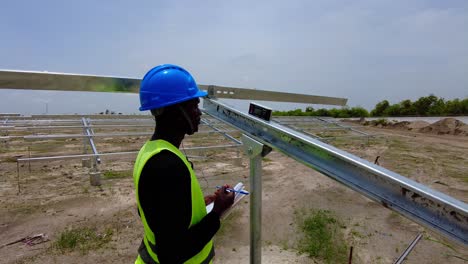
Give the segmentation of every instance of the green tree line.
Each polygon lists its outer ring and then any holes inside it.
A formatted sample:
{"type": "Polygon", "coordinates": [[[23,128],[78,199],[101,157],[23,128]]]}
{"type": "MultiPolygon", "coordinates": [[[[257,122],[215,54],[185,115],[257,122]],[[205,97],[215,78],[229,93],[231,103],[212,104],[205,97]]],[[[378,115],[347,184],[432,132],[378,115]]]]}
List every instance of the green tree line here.
{"type": "Polygon", "coordinates": [[[431,94],[431,95],[425,97],[421,97],[417,100],[413,102],[407,99],[395,104],[390,104],[388,100],[384,100],[376,104],[375,108],[369,112],[365,109],[361,107],[348,107],[327,109],[321,108],[316,110],[312,107],[307,107],[304,112],[302,109],[298,109],[287,111],[274,111],[273,116],[325,116],[338,118],[357,117],[381,117],[404,116],[455,116],[468,115],[468,97],[462,100],[458,99],[448,100],[443,99],[431,94]]]}

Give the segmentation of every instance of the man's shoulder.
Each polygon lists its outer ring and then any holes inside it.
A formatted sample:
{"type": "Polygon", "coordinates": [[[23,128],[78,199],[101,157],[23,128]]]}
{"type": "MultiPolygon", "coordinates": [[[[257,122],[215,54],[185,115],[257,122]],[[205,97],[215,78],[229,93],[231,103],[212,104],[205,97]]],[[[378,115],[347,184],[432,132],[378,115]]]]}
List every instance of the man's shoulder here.
{"type": "Polygon", "coordinates": [[[181,180],[185,181],[186,179],[190,179],[189,171],[187,167],[183,161],[175,154],[167,150],[164,150],[151,157],[145,164],[141,173],[140,177],[140,181],[146,182],[148,185],[148,181],[153,182],[149,185],[153,186],[153,184],[179,184],[181,180]],[[156,175],[161,177],[152,177],[156,175]]]}
{"type": "Polygon", "coordinates": [[[168,150],[163,150],[158,153],[154,155],[146,162],[145,166],[149,166],[157,168],[164,168],[176,166],[185,166],[182,160],[174,153],[168,150]]]}

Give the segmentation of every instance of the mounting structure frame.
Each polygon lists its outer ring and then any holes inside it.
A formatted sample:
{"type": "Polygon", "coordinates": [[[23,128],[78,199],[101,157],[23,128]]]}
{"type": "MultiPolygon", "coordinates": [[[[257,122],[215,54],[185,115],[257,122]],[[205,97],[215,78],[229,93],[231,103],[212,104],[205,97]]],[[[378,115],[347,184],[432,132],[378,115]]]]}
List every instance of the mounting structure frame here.
{"type": "MultiPolygon", "coordinates": [[[[246,114],[218,101],[216,98],[249,99],[289,102],[319,103],[323,104],[342,105],[346,104],[346,99],[341,98],[321,97],[311,96],[309,101],[302,95],[225,87],[200,84],[200,88],[207,90],[210,97],[204,100],[204,109],[209,115],[236,127],[253,139],[283,153],[383,205],[455,241],[468,245],[468,205],[463,202],[381,167],[315,139],[310,136],[274,122],[268,122],[246,114]]],[[[138,92],[140,80],[127,78],[56,73],[5,71],[0,70],[0,88],[75,91],[126,92],[138,92]]]]}
{"type": "Polygon", "coordinates": [[[256,140],[270,147],[283,153],[354,190],[420,224],[446,236],[455,241],[468,245],[468,205],[463,202],[379,166],[301,133],[281,125],[273,121],[268,122],[237,110],[213,98],[204,99],[204,108],[207,113],[238,128],[256,140]]]}

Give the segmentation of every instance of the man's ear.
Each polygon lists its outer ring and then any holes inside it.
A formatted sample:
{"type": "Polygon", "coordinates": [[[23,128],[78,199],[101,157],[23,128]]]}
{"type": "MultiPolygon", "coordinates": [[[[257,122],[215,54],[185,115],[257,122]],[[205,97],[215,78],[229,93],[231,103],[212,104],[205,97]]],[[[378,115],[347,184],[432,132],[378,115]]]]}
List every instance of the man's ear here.
{"type": "Polygon", "coordinates": [[[162,108],[156,109],[152,109],[150,110],[152,115],[155,117],[157,117],[161,115],[162,114],[163,114],[165,108],[164,107],[162,108]]]}

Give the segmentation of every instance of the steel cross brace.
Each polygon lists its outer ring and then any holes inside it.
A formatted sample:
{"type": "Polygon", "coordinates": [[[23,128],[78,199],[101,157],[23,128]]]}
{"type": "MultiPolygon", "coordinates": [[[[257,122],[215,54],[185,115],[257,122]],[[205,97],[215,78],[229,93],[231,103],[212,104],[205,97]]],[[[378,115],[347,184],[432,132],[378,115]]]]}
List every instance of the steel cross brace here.
{"type": "Polygon", "coordinates": [[[101,158],[100,160],[99,154],[93,140],[94,131],[90,128],[90,124],[89,119],[87,119],[84,117],[82,117],[83,128],[86,136],[87,136],[90,144],[93,151],[94,156],[95,160],[95,165],[100,164],[101,162],[101,158]]]}

